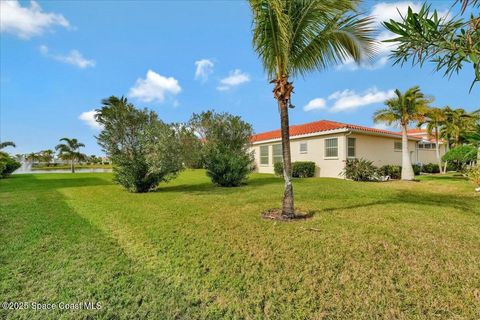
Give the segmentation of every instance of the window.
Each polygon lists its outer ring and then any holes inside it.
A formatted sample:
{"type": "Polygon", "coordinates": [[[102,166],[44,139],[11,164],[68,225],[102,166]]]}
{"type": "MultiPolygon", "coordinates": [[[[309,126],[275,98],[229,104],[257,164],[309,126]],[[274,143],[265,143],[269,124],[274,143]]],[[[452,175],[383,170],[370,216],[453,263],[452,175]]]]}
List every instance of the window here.
{"type": "Polygon", "coordinates": [[[330,157],[338,157],[338,138],[331,138],[329,139],[325,139],[325,157],[329,158],[330,157]]]}
{"type": "Polygon", "coordinates": [[[269,146],[260,146],[260,164],[263,165],[268,165],[269,163],[269,146]]]}
{"type": "Polygon", "coordinates": [[[356,145],[356,138],[348,138],[347,145],[347,156],[351,158],[355,158],[356,154],[356,149],[355,151],[356,145]]]}
{"type": "Polygon", "coordinates": [[[400,141],[395,141],[394,144],[394,149],[397,150],[402,150],[402,142],[400,141]]]}
{"type": "Polygon", "coordinates": [[[300,152],[301,154],[305,154],[308,153],[308,144],[306,143],[300,143],[300,152]]]}
{"type": "Polygon", "coordinates": [[[272,146],[273,154],[273,163],[280,162],[284,161],[283,160],[282,151],[282,145],[280,144],[276,144],[272,146]]]}
{"type": "Polygon", "coordinates": [[[420,143],[418,143],[418,148],[420,149],[424,149],[424,144],[420,143]]]}

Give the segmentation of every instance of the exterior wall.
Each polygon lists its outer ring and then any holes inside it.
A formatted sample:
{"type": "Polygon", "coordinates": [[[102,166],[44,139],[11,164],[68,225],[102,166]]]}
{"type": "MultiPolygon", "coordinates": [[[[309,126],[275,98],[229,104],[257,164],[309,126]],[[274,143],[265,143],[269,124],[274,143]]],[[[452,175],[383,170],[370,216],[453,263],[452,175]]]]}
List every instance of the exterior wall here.
{"type": "MultiPolygon", "coordinates": [[[[324,135],[320,136],[300,138],[295,138],[291,140],[291,152],[292,162],[297,161],[312,161],[316,163],[316,171],[315,176],[320,177],[328,177],[341,178],[340,174],[344,167],[346,156],[346,138],[344,133],[338,133],[336,134],[324,135]],[[331,138],[338,138],[338,157],[332,158],[325,158],[325,147],[324,140],[331,138]],[[300,144],[306,142],[308,147],[307,153],[300,153],[300,144]]],[[[252,145],[255,155],[256,172],[265,173],[274,173],[273,162],[273,149],[272,145],[281,143],[281,141],[270,142],[252,145]],[[269,146],[269,165],[260,165],[260,146],[267,145],[269,146]]]]}
{"type": "MultiPolygon", "coordinates": [[[[438,162],[435,149],[418,149],[417,147],[416,152],[416,163],[421,163],[425,164],[434,163],[434,164],[438,163],[438,162]]],[[[439,148],[440,153],[440,157],[442,157],[446,152],[446,145],[442,144],[441,144],[439,148]]]]}
{"type": "MultiPolygon", "coordinates": [[[[401,138],[384,137],[380,136],[359,134],[355,133],[348,136],[349,137],[356,138],[356,158],[363,158],[372,161],[374,165],[379,167],[385,165],[401,165],[402,161],[402,154],[401,150],[395,150],[394,145],[395,141],[401,142],[401,138]]],[[[409,141],[409,150],[411,157],[412,163],[416,163],[416,141],[409,141]]]]}

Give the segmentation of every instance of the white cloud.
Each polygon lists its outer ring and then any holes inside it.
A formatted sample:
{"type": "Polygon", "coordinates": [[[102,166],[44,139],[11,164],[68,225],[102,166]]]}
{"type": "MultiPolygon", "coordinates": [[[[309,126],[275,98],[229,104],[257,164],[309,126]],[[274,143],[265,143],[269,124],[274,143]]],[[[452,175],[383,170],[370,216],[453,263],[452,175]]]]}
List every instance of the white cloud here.
{"type": "Polygon", "coordinates": [[[149,69],[147,73],[145,79],[137,79],[135,85],[130,89],[129,94],[130,97],[136,98],[144,102],[157,102],[162,103],[165,99],[168,94],[174,96],[181,92],[181,88],[178,81],[172,77],[165,77],[149,69]]]}
{"type": "Polygon", "coordinates": [[[207,59],[200,59],[202,60],[195,61],[196,70],[195,71],[195,79],[204,82],[208,80],[209,75],[213,73],[213,70],[214,64],[211,60],[207,59]]]}
{"type": "Polygon", "coordinates": [[[303,110],[308,112],[308,111],[324,109],[326,108],[326,103],[325,99],[321,98],[316,98],[308,102],[308,104],[304,106],[303,110]]]}
{"type": "Polygon", "coordinates": [[[334,92],[327,97],[327,99],[317,98],[312,100],[304,107],[304,111],[310,111],[314,110],[325,109],[332,113],[340,112],[353,111],[364,106],[377,103],[382,103],[395,95],[393,90],[383,91],[378,90],[375,86],[361,93],[358,93],[353,90],[348,89],[334,92]],[[331,106],[327,106],[327,100],[331,102],[331,106]]]}
{"type": "Polygon", "coordinates": [[[357,94],[354,90],[349,90],[339,91],[335,92],[328,97],[329,100],[333,100],[335,101],[333,105],[328,111],[335,112],[352,111],[357,109],[360,107],[376,103],[382,103],[386,100],[394,96],[394,90],[384,91],[380,91],[374,87],[369,89],[361,94],[357,94]]]}
{"type": "Polygon", "coordinates": [[[219,84],[217,87],[218,90],[223,91],[228,90],[243,83],[251,81],[250,80],[250,76],[246,73],[242,72],[240,69],[236,69],[232,71],[231,71],[228,77],[221,79],[219,84]]]}
{"type": "Polygon", "coordinates": [[[83,112],[79,117],[80,120],[84,121],[87,125],[93,129],[97,130],[101,130],[103,129],[102,125],[98,123],[95,119],[95,116],[97,112],[95,110],[91,110],[89,111],[83,112]]]}
{"type": "Polygon", "coordinates": [[[22,7],[18,0],[8,1],[1,0],[0,3],[0,31],[10,33],[27,40],[33,36],[41,35],[45,31],[49,29],[54,25],[58,25],[66,28],[70,27],[69,21],[60,14],[43,12],[40,6],[37,2],[33,1],[30,2],[30,7],[22,7]]]}
{"type": "Polygon", "coordinates": [[[90,67],[94,67],[96,63],[92,60],[84,58],[82,54],[77,50],[71,50],[68,54],[64,55],[50,54],[49,49],[46,45],[41,45],[39,49],[41,53],[45,56],[53,59],[60,62],[73,65],[77,67],[82,69],[90,67]]]}

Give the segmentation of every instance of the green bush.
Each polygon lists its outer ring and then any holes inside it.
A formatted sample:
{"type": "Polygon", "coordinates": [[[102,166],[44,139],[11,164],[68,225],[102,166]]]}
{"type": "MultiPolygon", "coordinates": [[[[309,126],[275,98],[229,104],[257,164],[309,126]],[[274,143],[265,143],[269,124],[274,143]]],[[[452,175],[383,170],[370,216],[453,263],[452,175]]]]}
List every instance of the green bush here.
{"type": "Polygon", "coordinates": [[[414,173],[414,175],[420,175],[421,171],[421,166],[416,164],[413,164],[412,166],[414,173]]]}
{"type": "Polygon", "coordinates": [[[474,166],[467,171],[467,177],[478,187],[480,187],[480,164],[476,164],[478,165],[474,166]]]}
{"type": "Polygon", "coordinates": [[[456,170],[462,170],[470,163],[476,161],[478,149],[472,145],[462,145],[449,150],[442,158],[443,161],[447,161],[449,163],[453,163],[456,170]]]}
{"type": "Polygon", "coordinates": [[[440,173],[440,169],[438,164],[428,163],[430,164],[423,165],[421,170],[425,173],[440,173]]]}
{"type": "Polygon", "coordinates": [[[183,168],[182,163],[180,142],[173,127],[166,124],[159,120],[155,112],[137,109],[124,98],[111,97],[102,101],[103,107],[97,111],[96,120],[104,127],[97,139],[99,144],[107,154],[113,165],[114,180],[131,192],[147,192],[157,187],[160,182],[171,180],[183,168]]]}
{"type": "Polygon", "coordinates": [[[347,178],[356,181],[369,181],[375,179],[378,169],[374,166],[372,161],[370,161],[363,159],[354,159],[350,160],[347,160],[346,165],[344,169],[341,174],[347,178]]]}
{"type": "Polygon", "coordinates": [[[247,180],[248,175],[253,169],[253,155],[249,150],[250,142],[250,138],[253,132],[251,125],[242,120],[239,116],[235,116],[227,113],[216,113],[213,111],[208,111],[200,114],[194,114],[189,122],[188,127],[193,128],[201,137],[203,142],[202,151],[202,161],[208,175],[214,184],[225,187],[232,187],[239,186],[247,180]]]}
{"type": "Polygon", "coordinates": [[[315,173],[315,162],[307,161],[298,161],[292,163],[292,176],[301,178],[314,177],[315,173]]]}
{"type": "Polygon", "coordinates": [[[5,178],[9,176],[12,173],[22,165],[8,154],[4,152],[0,152],[0,178],[5,178]]]}
{"type": "Polygon", "coordinates": [[[397,165],[384,165],[378,169],[378,174],[382,176],[389,176],[391,180],[392,179],[400,179],[401,177],[401,171],[402,167],[397,165]]]}
{"type": "Polygon", "coordinates": [[[279,176],[283,176],[283,163],[281,162],[275,162],[274,165],[274,171],[275,175],[279,176]]]}
{"type": "MultiPolygon", "coordinates": [[[[315,169],[316,165],[315,162],[307,161],[297,161],[292,163],[292,177],[299,178],[315,177],[315,169]]],[[[283,163],[281,162],[277,162],[275,163],[274,164],[274,173],[279,176],[283,176],[283,163]]]]}

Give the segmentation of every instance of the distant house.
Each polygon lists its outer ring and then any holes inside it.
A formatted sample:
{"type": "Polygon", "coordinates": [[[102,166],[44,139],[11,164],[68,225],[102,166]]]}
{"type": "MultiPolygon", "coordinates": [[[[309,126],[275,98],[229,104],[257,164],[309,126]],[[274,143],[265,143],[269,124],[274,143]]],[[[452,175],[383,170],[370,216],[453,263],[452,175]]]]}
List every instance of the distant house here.
{"type": "MultiPolygon", "coordinates": [[[[377,166],[388,165],[401,165],[401,150],[402,146],[401,133],[356,125],[324,120],[315,122],[290,126],[291,155],[293,161],[312,161],[316,163],[316,176],[340,178],[347,159],[362,158],[370,160],[377,166]]],[[[274,163],[282,160],[281,134],[280,130],[276,130],[253,135],[251,140],[255,158],[256,170],[261,173],[274,173],[274,163]]],[[[409,132],[409,149],[412,163],[436,163],[435,150],[435,142],[421,129],[415,130],[409,132]]],[[[441,155],[445,154],[445,147],[441,144],[441,155]]]]}

